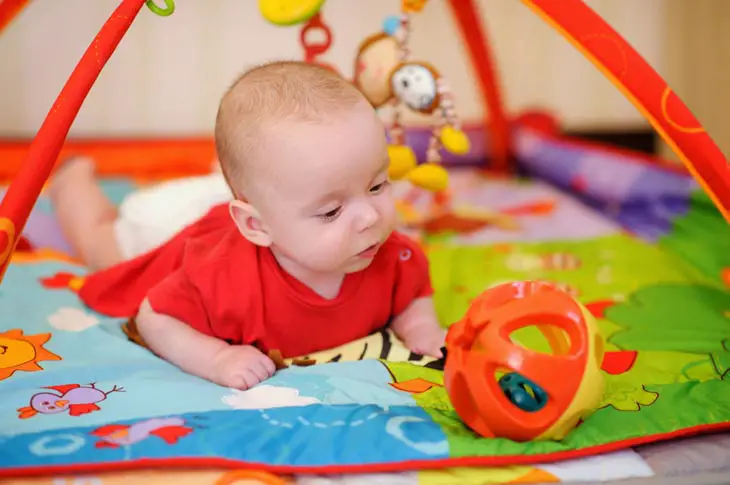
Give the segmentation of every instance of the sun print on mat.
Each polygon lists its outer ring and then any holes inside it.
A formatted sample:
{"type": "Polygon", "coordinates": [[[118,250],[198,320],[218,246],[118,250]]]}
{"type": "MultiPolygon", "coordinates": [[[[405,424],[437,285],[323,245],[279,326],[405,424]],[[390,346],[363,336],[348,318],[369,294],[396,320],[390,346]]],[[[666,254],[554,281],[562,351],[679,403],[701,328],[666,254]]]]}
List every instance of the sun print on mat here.
{"type": "Polygon", "coordinates": [[[22,329],[13,329],[0,334],[0,380],[6,379],[12,376],[16,371],[35,372],[43,370],[39,362],[45,361],[62,360],[61,357],[46,349],[45,346],[51,338],[51,333],[46,333],[31,335],[24,335],[22,329]]]}

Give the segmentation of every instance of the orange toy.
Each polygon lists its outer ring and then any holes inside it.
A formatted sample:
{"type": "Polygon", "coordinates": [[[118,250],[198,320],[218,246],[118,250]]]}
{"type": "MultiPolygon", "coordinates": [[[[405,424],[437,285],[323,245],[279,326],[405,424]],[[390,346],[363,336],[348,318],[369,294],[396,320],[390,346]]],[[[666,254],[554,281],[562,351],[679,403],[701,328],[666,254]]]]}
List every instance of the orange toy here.
{"type": "Polygon", "coordinates": [[[603,356],[603,341],[593,317],[585,307],[566,293],[547,283],[527,281],[502,284],[486,291],[473,301],[464,318],[451,326],[446,340],[447,352],[444,383],[455,409],[465,424],[484,437],[505,437],[516,441],[561,439],[581,421],[596,409],[603,394],[603,381],[600,369],[603,356]],[[533,326],[538,328],[549,344],[551,354],[523,347],[513,341],[515,331],[533,326]]]}

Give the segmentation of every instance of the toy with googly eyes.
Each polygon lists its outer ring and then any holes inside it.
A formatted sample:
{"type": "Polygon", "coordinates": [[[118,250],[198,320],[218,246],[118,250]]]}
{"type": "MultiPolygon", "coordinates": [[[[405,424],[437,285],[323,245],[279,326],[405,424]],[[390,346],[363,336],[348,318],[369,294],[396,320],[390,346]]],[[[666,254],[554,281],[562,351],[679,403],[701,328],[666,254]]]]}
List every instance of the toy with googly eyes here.
{"type": "Polygon", "coordinates": [[[452,153],[463,154],[469,151],[469,140],[461,130],[459,121],[454,108],[454,104],[450,89],[447,83],[436,68],[426,62],[404,62],[396,66],[390,77],[390,85],[394,98],[398,104],[419,113],[433,116],[432,131],[426,156],[426,161],[430,163],[440,163],[441,159],[439,152],[442,147],[452,153]]]}
{"type": "Polygon", "coordinates": [[[395,96],[409,108],[420,113],[429,114],[433,113],[436,108],[439,101],[439,94],[437,88],[437,80],[440,76],[432,66],[421,63],[411,62],[413,63],[403,63],[397,66],[390,76],[390,81],[391,89],[395,96]]]}
{"type": "Polygon", "coordinates": [[[390,159],[389,176],[395,180],[407,180],[416,186],[436,193],[441,206],[447,201],[448,175],[441,165],[441,149],[457,154],[463,154],[469,151],[469,141],[462,130],[454,108],[453,97],[447,82],[438,70],[429,63],[411,60],[408,44],[410,33],[410,17],[424,8],[428,0],[402,0],[401,15],[388,17],[383,24],[383,31],[366,38],[361,44],[356,57],[353,81],[376,109],[389,106],[393,109],[392,121],[388,129],[390,141],[389,151],[390,159]],[[401,120],[405,109],[432,117],[431,130],[425,163],[419,165],[411,148],[406,145],[401,120]]]}

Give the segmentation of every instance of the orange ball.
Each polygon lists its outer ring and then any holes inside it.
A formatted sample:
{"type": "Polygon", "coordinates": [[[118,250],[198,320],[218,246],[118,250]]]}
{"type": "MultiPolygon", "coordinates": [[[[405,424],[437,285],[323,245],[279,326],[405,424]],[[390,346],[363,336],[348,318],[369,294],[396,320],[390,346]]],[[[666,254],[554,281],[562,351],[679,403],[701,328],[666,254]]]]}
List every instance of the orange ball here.
{"type": "Polygon", "coordinates": [[[525,281],[502,284],[485,291],[473,301],[463,318],[451,326],[446,339],[447,355],[444,374],[445,387],[455,409],[465,424],[484,437],[503,437],[517,441],[561,439],[598,406],[603,392],[603,380],[600,368],[603,357],[603,341],[594,318],[585,307],[565,292],[548,283],[525,281]],[[515,331],[534,325],[548,341],[551,353],[526,348],[512,341],[511,336],[515,331]],[[499,375],[508,376],[500,380],[499,375]]]}

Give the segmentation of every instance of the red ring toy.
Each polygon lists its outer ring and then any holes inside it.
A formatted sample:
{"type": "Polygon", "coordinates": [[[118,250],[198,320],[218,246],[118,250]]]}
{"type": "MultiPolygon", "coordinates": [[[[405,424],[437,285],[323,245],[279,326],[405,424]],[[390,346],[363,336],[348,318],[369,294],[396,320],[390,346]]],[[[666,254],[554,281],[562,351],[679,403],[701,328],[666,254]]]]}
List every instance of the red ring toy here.
{"type": "Polygon", "coordinates": [[[333,37],[331,30],[322,20],[320,12],[319,12],[314,15],[300,31],[300,43],[304,49],[305,53],[305,62],[309,63],[314,62],[317,57],[325,53],[330,47],[332,43],[333,37]],[[313,30],[323,32],[325,36],[324,42],[320,43],[308,43],[306,39],[307,35],[313,30]]]}

